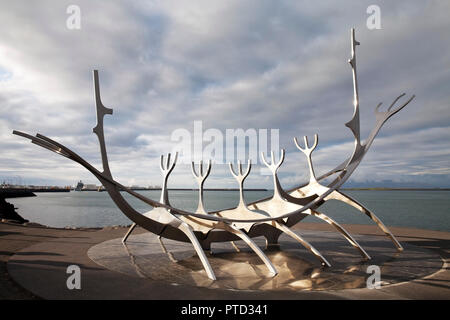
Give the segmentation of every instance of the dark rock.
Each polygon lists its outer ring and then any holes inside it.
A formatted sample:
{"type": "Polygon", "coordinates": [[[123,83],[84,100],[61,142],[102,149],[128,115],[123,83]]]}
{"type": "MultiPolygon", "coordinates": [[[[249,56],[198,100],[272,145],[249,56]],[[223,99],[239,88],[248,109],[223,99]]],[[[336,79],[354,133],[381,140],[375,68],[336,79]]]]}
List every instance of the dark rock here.
{"type": "Polygon", "coordinates": [[[19,215],[16,211],[17,207],[16,209],[13,204],[8,203],[3,197],[0,197],[0,219],[4,219],[9,221],[12,222],[25,223],[30,221],[26,219],[25,219],[19,215]]]}

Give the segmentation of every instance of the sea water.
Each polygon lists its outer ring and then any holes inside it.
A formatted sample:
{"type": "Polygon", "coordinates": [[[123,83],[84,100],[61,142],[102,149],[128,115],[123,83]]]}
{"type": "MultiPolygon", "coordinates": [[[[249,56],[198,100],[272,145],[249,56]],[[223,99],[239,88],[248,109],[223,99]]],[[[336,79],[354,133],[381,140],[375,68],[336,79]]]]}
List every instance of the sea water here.
{"type": "MultiPolygon", "coordinates": [[[[102,227],[116,225],[128,225],[132,222],[116,207],[107,192],[84,191],[80,192],[72,191],[68,193],[36,193],[37,197],[7,199],[18,208],[18,213],[30,221],[53,227],[102,227]]],[[[348,190],[344,192],[364,205],[371,210],[388,226],[397,226],[421,228],[444,231],[450,231],[450,191],[443,191],[435,190],[431,191],[369,190],[348,190]]],[[[374,224],[368,217],[348,205],[333,200],[327,202],[318,209],[340,223],[363,224],[374,224]]],[[[239,200],[239,191],[212,191],[206,190],[204,193],[206,210],[213,211],[236,206],[239,200]]],[[[193,212],[197,207],[198,195],[197,191],[179,190],[169,190],[169,196],[172,206],[193,212]]],[[[151,207],[126,193],[122,193],[134,208],[141,213],[151,210],[151,207]]],[[[247,203],[273,195],[271,191],[246,191],[245,196],[247,203]]],[[[159,200],[160,190],[137,191],[154,200],[159,200]]],[[[323,222],[314,217],[306,217],[305,222],[323,222]]]]}

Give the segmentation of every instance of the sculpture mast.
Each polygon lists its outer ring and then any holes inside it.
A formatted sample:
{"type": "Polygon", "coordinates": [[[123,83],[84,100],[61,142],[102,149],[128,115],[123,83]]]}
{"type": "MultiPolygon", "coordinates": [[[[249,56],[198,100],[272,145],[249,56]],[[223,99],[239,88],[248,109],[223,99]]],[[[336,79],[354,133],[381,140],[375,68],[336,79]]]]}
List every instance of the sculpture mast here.
{"type": "Polygon", "coordinates": [[[353,92],[354,90],[353,98],[354,112],[351,120],[345,124],[352,132],[355,138],[355,148],[352,156],[349,162],[350,163],[357,151],[357,150],[361,148],[360,135],[359,105],[358,86],[357,80],[356,61],[356,45],[361,45],[355,38],[355,30],[353,27],[351,30],[351,57],[348,61],[352,67],[353,81],[353,92]]]}
{"type": "Polygon", "coordinates": [[[98,70],[94,70],[93,73],[94,82],[95,98],[96,107],[97,115],[97,123],[95,127],[94,126],[93,131],[98,137],[100,148],[103,168],[103,172],[108,178],[112,178],[111,172],[109,166],[106,149],[104,134],[103,122],[104,116],[108,114],[112,116],[113,109],[108,108],[104,107],[101,100],[99,83],[98,70]]]}

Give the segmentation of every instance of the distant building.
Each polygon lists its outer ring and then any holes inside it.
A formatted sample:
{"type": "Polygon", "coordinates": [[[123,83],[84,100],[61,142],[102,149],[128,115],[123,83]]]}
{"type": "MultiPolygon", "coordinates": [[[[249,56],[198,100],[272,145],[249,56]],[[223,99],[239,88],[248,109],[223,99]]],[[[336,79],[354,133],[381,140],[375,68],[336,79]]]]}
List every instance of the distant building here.
{"type": "Polygon", "coordinates": [[[94,184],[84,184],[83,188],[81,189],[84,190],[97,190],[99,187],[94,184]]]}

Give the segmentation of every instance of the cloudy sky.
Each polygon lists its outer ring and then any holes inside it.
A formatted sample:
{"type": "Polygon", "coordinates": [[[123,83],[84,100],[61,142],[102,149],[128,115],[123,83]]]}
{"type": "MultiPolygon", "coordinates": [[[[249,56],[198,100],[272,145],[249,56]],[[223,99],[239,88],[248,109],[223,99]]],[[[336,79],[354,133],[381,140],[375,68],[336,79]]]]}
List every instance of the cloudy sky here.
{"type": "MultiPolygon", "coordinates": [[[[96,119],[93,96],[92,69],[99,69],[102,99],[105,106],[114,108],[114,115],[105,119],[105,131],[111,169],[116,179],[124,184],[145,186],[160,184],[159,155],[172,150],[171,134],[177,129],[193,130],[194,121],[202,120],[203,130],[213,128],[225,133],[226,129],[279,129],[279,146],[286,149],[286,162],[280,170],[283,185],[289,186],[308,178],[305,157],[293,146],[292,137],[319,134],[320,141],[313,158],[318,175],[332,168],[351,155],[353,143],[351,132],[344,126],[353,113],[351,69],[347,61],[350,56],[350,27],[356,27],[358,75],[360,91],[361,137],[366,138],[374,123],[373,110],[380,101],[387,105],[400,93],[416,94],[416,99],[387,123],[349,184],[384,185],[450,186],[450,18],[450,3],[446,1],[263,1],[137,1],[125,4],[119,1],[2,1],[0,16],[0,179],[18,183],[73,185],[80,179],[87,183],[99,183],[84,168],[11,134],[13,129],[47,135],[66,145],[100,168],[101,164],[96,136],[92,132],[96,119]],[[367,29],[367,6],[377,4],[381,10],[381,30],[367,29]],[[67,29],[67,6],[77,4],[81,11],[81,29],[67,29]]],[[[235,183],[226,166],[216,164],[205,187],[234,187],[235,183]]],[[[193,187],[194,183],[187,163],[176,167],[170,182],[172,187],[193,187]]],[[[256,164],[246,186],[271,188],[271,179],[263,174],[256,164]]]]}

